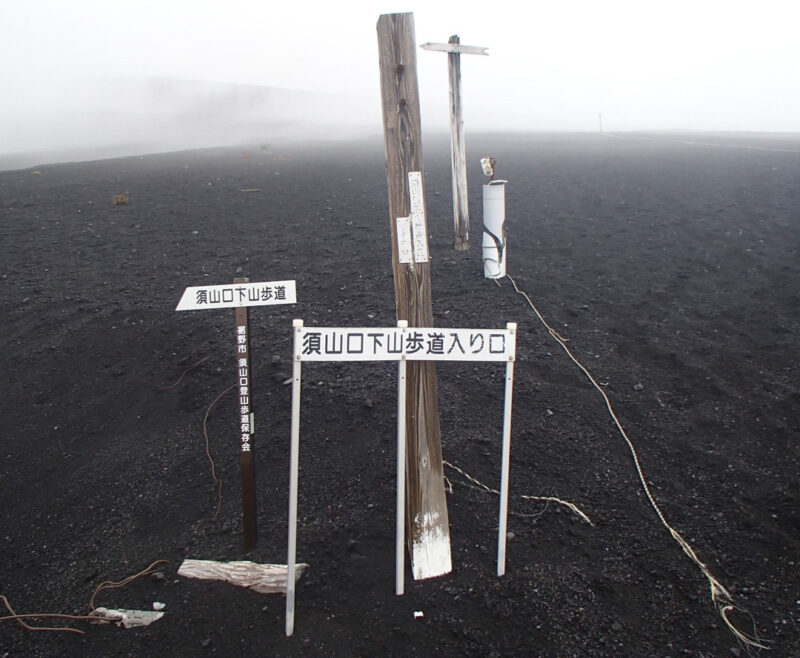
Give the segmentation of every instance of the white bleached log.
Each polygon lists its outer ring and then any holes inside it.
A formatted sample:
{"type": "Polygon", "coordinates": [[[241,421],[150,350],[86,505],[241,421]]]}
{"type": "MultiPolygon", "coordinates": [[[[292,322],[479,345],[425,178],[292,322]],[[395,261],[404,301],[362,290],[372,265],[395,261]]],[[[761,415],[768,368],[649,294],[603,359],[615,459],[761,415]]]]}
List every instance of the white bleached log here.
{"type": "MultiPolygon", "coordinates": [[[[222,562],[207,560],[185,559],[178,571],[178,575],[191,578],[211,580],[220,580],[265,594],[274,593],[285,593],[287,582],[287,566],[275,564],[260,564],[249,561],[240,561],[222,562]]],[[[296,564],[295,582],[297,582],[309,565],[304,563],[296,564]]]]}

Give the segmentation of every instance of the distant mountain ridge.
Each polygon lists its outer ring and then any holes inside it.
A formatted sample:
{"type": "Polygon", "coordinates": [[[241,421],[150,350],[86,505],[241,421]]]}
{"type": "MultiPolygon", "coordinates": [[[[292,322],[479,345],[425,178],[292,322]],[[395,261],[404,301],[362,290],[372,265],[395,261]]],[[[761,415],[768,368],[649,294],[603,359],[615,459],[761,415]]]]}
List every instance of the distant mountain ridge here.
{"type": "Polygon", "coordinates": [[[8,162],[45,162],[49,159],[36,160],[36,155],[62,158],[64,152],[86,155],[101,153],[108,157],[194,148],[234,145],[285,138],[340,139],[381,133],[380,115],[375,105],[367,100],[333,94],[253,85],[158,78],[141,80],[109,79],[78,81],[49,102],[43,101],[32,108],[2,117],[7,130],[0,136],[0,167],[9,169],[8,162]]]}

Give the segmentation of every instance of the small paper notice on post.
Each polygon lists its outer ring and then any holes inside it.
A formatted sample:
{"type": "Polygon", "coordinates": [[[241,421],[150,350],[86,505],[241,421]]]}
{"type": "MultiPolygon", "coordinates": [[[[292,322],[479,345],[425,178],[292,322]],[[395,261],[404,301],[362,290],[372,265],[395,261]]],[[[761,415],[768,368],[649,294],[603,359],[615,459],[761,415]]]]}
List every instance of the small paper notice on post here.
{"type": "Polygon", "coordinates": [[[397,229],[397,239],[398,259],[400,264],[407,264],[412,262],[412,242],[410,217],[399,217],[396,219],[397,229]]]}
{"type": "Polygon", "coordinates": [[[412,172],[408,172],[409,186],[409,194],[411,214],[411,220],[413,240],[414,262],[421,263],[428,262],[428,254],[427,231],[424,204],[422,177],[421,172],[412,172]]]}

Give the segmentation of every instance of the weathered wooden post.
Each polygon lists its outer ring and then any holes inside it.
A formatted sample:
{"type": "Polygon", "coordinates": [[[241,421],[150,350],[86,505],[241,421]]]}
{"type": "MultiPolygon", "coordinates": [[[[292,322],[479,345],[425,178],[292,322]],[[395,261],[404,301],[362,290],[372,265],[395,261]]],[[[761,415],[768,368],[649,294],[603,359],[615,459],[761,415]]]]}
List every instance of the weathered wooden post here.
{"type": "Polygon", "coordinates": [[[433,43],[422,44],[421,48],[428,50],[448,52],[448,60],[450,111],[452,189],[455,235],[455,249],[460,251],[469,250],[469,220],[465,140],[462,115],[460,53],[487,55],[486,48],[471,46],[462,46],[458,35],[452,35],[447,44],[433,43]]]}
{"type": "MultiPolygon", "coordinates": [[[[249,328],[249,319],[248,306],[235,307],[236,341],[236,349],[237,386],[240,417],[240,464],[242,487],[242,501],[245,551],[250,551],[257,545],[257,512],[255,474],[255,464],[251,437],[254,433],[252,407],[253,409],[250,367],[249,328]]],[[[234,278],[234,284],[244,284],[250,281],[246,278],[234,278]]]]}
{"type": "MultiPolygon", "coordinates": [[[[421,121],[420,117],[413,13],[382,14],[377,23],[383,115],[397,320],[407,320],[409,327],[433,326],[432,302],[422,179],[421,121]],[[405,240],[398,245],[398,226],[405,240]]],[[[447,506],[444,487],[436,371],[433,362],[414,361],[408,364],[406,381],[407,481],[407,511],[408,537],[414,579],[438,576],[452,570],[447,506]]]]}

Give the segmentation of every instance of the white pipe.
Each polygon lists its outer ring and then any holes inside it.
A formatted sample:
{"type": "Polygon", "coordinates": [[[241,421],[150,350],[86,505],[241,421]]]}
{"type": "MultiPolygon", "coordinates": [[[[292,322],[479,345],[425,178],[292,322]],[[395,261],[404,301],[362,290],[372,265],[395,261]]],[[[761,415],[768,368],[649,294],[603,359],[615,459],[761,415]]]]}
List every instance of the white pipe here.
{"type": "Polygon", "coordinates": [[[299,464],[300,397],[301,389],[301,362],[299,358],[298,339],[304,321],[296,318],[293,322],[295,344],[293,352],[293,377],[291,423],[290,479],[287,568],[286,603],[286,617],[285,628],[286,636],[292,636],[294,628],[295,588],[297,521],[298,478],[299,464]]]}
{"type": "MultiPolygon", "coordinates": [[[[509,476],[510,464],[510,447],[513,387],[514,361],[510,359],[506,365],[504,418],[503,429],[501,479],[498,542],[497,575],[502,577],[505,573],[506,561],[506,552],[509,476]]],[[[507,323],[507,327],[512,333],[516,333],[517,323],[507,323]]]]}
{"type": "MultiPolygon", "coordinates": [[[[406,361],[403,357],[398,363],[398,393],[397,416],[397,464],[396,469],[397,487],[396,510],[396,595],[404,595],[404,572],[405,558],[404,554],[405,534],[405,494],[406,466],[406,361]]],[[[408,326],[408,322],[404,320],[397,321],[397,326],[404,329],[408,326]]]]}
{"type": "Polygon", "coordinates": [[[483,186],[483,220],[482,255],[484,267],[485,278],[498,279],[506,276],[506,239],[504,226],[505,220],[505,181],[498,180],[483,186]]]}

